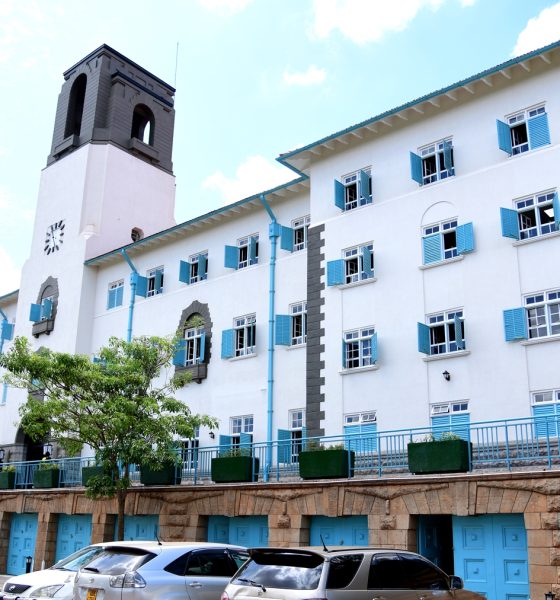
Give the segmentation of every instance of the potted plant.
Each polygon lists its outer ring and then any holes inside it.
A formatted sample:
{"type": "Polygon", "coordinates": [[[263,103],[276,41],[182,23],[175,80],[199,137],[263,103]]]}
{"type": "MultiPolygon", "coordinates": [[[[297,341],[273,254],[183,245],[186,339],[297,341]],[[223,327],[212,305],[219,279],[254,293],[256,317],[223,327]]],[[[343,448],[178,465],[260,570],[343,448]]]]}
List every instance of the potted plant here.
{"type": "Polygon", "coordinates": [[[15,485],[16,467],[13,465],[4,465],[0,471],[0,489],[14,489],[15,485]]]}
{"type": "Polygon", "coordinates": [[[60,470],[58,464],[47,459],[43,459],[33,474],[33,488],[47,488],[60,487],[60,470]]]}
{"type": "Polygon", "coordinates": [[[408,443],[408,464],[410,472],[417,474],[451,473],[458,472],[465,472],[470,470],[469,442],[462,439],[456,434],[446,431],[436,438],[431,434],[421,441],[408,443]]]}
{"type": "Polygon", "coordinates": [[[307,444],[306,449],[301,451],[299,455],[299,474],[302,479],[346,478],[352,477],[354,472],[355,456],[355,452],[347,449],[341,444],[326,447],[323,445],[312,441],[307,444]]]}
{"type": "Polygon", "coordinates": [[[140,480],[142,484],[147,486],[152,485],[173,485],[180,482],[180,476],[178,476],[178,465],[173,462],[164,462],[161,466],[157,467],[146,464],[141,465],[140,470],[140,480]]]}
{"type": "Polygon", "coordinates": [[[93,477],[101,476],[105,474],[103,467],[93,465],[83,466],[82,469],[81,476],[82,480],[82,484],[84,487],[87,486],[89,479],[93,477]]]}
{"type": "Polygon", "coordinates": [[[211,461],[211,477],[214,482],[219,483],[242,482],[258,481],[259,463],[259,459],[253,456],[249,448],[233,448],[225,452],[222,452],[211,461]]]}

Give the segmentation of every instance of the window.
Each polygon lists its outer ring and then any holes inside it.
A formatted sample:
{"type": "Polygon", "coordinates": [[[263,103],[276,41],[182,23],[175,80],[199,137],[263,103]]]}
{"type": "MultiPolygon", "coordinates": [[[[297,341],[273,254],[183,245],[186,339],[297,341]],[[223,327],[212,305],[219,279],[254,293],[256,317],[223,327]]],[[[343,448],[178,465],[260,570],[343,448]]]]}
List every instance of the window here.
{"type": "Polygon", "coordinates": [[[240,446],[242,434],[250,434],[252,438],[254,419],[253,415],[247,415],[243,416],[232,417],[230,420],[231,442],[232,446],[240,446]]]}
{"type": "Polygon", "coordinates": [[[348,211],[372,203],[372,191],[371,168],[366,168],[341,177],[341,181],[335,180],[335,205],[343,211],[348,211]]]}
{"type": "Polygon", "coordinates": [[[147,297],[151,297],[155,295],[164,293],[163,292],[164,272],[164,268],[165,267],[162,266],[152,269],[147,272],[147,297]]]}
{"type": "Polygon", "coordinates": [[[134,108],[132,121],[131,138],[137,138],[144,143],[152,146],[154,142],[154,127],[155,121],[153,113],[146,105],[139,104],[134,108]]]}
{"type": "Polygon", "coordinates": [[[470,428],[470,415],[468,411],[468,401],[459,401],[455,402],[433,404],[431,407],[431,425],[432,433],[435,439],[439,439],[444,433],[452,433],[457,435],[463,439],[468,440],[470,428]]]}
{"type": "Polygon", "coordinates": [[[344,332],[342,348],[343,354],[343,369],[352,369],[374,365],[377,360],[377,336],[373,327],[365,328],[344,332]]]}
{"type": "Polygon", "coordinates": [[[190,256],[187,262],[185,261],[180,261],[180,267],[179,280],[184,283],[189,284],[193,284],[207,279],[208,263],[208,252],[207,251],[196,254],[190,256]]]}
{"type": "Polygon", "coordinates": [[[310,216],[308,215],[306,216],[292,221],[293,239],[293,251],[299,251],[307,248],[308,231],[310,222],[310,216]]]}
{"type": "Polygon", "coordinates": [[[124,280],[119,280],[109,284],[107,300],[107,310],[121,306],[123,305],[123,300],[124,280]]]}
{"type": "Polygon", "coordinates": [[[411,175],[412,179],[421,185],[433,183],[439,180],[445,179],[454,175],[454,159],[453,148],[451,138],[449,138],[423,147],[418,149],[418,154],[410,152],[411,170],[411,175]]]}
{"type": "Polygon", "coordinates": [[[519,240],[530,239],[558,231],[560,219],[560,207],[557,191],[548,191],[514,201],[515,210],[501,208],[501,214],[502,236],[519,240]]]}
{"type": "Polygon", "coordinates": [[[327,262],[327,284],[330,286],[348,284],[374,278],[374,260],[373,245],[371,242],[363,245],[352,247],[342,251],[343,259],[327,262]]]}
{"type": "Polygon", "coordinates": [[[358,452],[369,452],[377,450],[377,419],[375,411],[359,412],[344,415],[344,423],[345,445],[346,449],[358,452]]]}
{"type": "Polygon", "coordinates": [[[532,395],[532,408],[535,424],[535,434],[539,437],[558,437],[560,430],[560,389],[535,392],[532,395]]]}
{"type": "Polygon", "coordinates": [[[465,349],[463,311],[459,310],[440,313],[428,316],[427,320],[427,324],[418,323],[418,350],[428,355],[437,355],[456,352],[465,349]]]}
{"type": "Polygon", "coordinates": [[[255,353],[255,339],[256,319],[255,315],[249,315],[234,319],[235,343],[235,356],[242,356],[255,353]]]}
{"type": "Polygon", "coordinates": [[[291,346],[305,344],[307,339],[307,301],[290,305],[291,325],[291,346]]]}
{"type": "Polygon", "coordinates": [[[560,334],[560,289],[525,297],[525,304],[527,312],[528,339],[553,336],[560,334]]]}
{"type": "Polygon", "coordinates": [[[53,309],[54,296],[47,296],[42,299],[41,304],[31,304],[30,313],[30,321],[37,323],[51,319],[52,315],[53,309]]]}
{"type": "Polygon", "coordinates": [[[497,125],[499,148],[510,155],[517,155],[545,145],[550,144],[550,138],[547,114],[544,105],[539,105],[510,115],[506,117],[506,122],[497,121],[497,125]]]}
{"type": "Polygon", "coordinates": [[[434,596],[438,595],[437,590],[444,591],[449,589],[447,577],[431,563],[419,557],[413,555],[390,553],[376,553],[372,558],[368,580],[368,589],[397,590],[430,590],[434,596]]]}
{"type": "Polygon", "coordinates": [[[259,248],[259,234],[253,234],[239,239],[236,246],[225,246],[225,265],[227,268],[240,269],[248,267],[248,266],[258,264],[259,248]]]}
{"type": "Polygon", "coordinates": [[[303,448],[303,441],[306,437],[305,418],[305,410],[301,408],[289,411],[289,429],[279,429],[277,434],[278,444],[278,462],[286,464],[297,464],[299,461],[299,455],[303,448]]]}
{"type": "Polygon", "coordinates": [[[198,426],[195,430],[195,437],[191,439],[185,440],[182,441],[181,446],[182,457],[183,467],[189,470],[196,468],[198,458],[199,442],[199,430],[198,426]]]}
{"type": "Polygon", "coordinates": [[[184,338],[186,342],[185,347],[185,366],[193,365],[204,362],[204,343],[205,333],[204,326],[199,327],[192,327],[184,329],[184,338]]]}
{"type": "Polygon", "coordinates": [[[467,223],[460,226],[455,218],[426,226],[423,229],[422,247],[423,253],[423,264],[427,265],[432,263],[444,261],[470,252],[474,250],[474,229],[472,223],[467,223]]]}

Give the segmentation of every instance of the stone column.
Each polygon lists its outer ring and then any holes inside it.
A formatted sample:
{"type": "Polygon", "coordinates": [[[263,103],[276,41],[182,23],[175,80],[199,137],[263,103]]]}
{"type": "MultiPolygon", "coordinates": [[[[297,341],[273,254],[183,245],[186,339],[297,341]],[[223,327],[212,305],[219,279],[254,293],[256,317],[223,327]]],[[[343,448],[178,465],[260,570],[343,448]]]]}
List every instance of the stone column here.
{"type": "Polygon", "coordinates": [[[10,534],[11,518],[12,512],[0,511],[0,538],[6,542],[1,544],[0,545],[0,573],[7,573],[7,564],[9,544],[10,534]]]}
{"type": "Polygon", "coordinates": [[[369,541],[369,545],[385,548],[395,548],[406,550],[416,551],[416,519],[408,514],[392,514],[386,515],[370,514],[368,517],[369,541]]]}
{"type": "Polygon", "coordinates": [[[208,517],[204,515],[194,514],[187,514],[183,513],[165,514],[160,514],[159,519],[159,535],[161,540],[166,541],[207,541],[208,517]]]}
{"type": "Polygon", "coordinates": [[[43,569],[53,565],[55,561],[57,532],[58,526],[58,514],[49,512],[40,512],[38,515],[38,527],[35,547],[34,564],[33,566],[35,571],[43,569]]]}
{"type": "Polygon", "coordinates": [[[114,514],[100,513],[94,513],[92,516],[92,527],[91,542],[92,544],[111,541],[115,540],[115,533],[116,515],[114,514]]]}
{"type": "Polygon", "coordinates": [[[272,547],[292,547],[308,546],[310,543],[310,520],[308,516],[298,515],[279,515],[273,514],[268,516],[269,534],[268,544],[272,547]]]}

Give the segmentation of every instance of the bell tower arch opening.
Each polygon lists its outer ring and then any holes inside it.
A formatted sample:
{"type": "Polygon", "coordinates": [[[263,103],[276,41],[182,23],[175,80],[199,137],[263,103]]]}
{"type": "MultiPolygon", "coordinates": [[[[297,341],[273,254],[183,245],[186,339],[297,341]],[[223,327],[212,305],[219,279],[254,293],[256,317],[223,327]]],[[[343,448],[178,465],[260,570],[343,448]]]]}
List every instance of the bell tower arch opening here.
{"type": "Polygon", "coordinates": [[[64,138],[66,138],[73,135],[80,136],[83,113],[87,82],[87,76],[82,73],[75,80],[72,85],[69,98],[66,122],[64,138]]]}
{"type": "Polygon", "coordinates": [[[145,105],[139,104],[134,108],[132,123],[131,137],[139,140],[148,145],[153,146],[154,140],[154,134],[155,120],[153,112],[145,105]]]}

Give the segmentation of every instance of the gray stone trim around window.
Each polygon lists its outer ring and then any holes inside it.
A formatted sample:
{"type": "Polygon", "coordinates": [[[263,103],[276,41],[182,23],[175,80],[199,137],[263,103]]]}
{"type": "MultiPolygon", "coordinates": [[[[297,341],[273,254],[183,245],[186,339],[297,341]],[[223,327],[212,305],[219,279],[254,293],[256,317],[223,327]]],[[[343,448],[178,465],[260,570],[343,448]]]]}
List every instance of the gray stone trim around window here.
{"type": "Polygon", "coordinates": [[[59,294],[58,280],[50,275],[43,283],[40,288],[37,298],[37,304],[41,304],[42,300],[49,297],[53,297],[53,302],[51,318],[46,320],[34,323],[32,327],[32,335],[37,338],[43,334],[49,335],[54,328],[54,325],[57,314],[59,294]]]}
{"type": "Polygon", "coordinates": [[[204,304],[198,301],[193,301],[189,306],[182,311],[178,327],[178,331],[182,333],[186,323],[193,315],[200,315],[204,321],[205,335],[205,345],[204,360],[202,364],[182,367],[175,366],[175,373],[191,372],[192,380],[201,383],[203,379],[207,378],[208,366],[211,358],[212,344],[212,323],[208,304],[204,304]]]}

